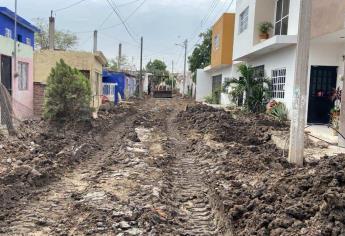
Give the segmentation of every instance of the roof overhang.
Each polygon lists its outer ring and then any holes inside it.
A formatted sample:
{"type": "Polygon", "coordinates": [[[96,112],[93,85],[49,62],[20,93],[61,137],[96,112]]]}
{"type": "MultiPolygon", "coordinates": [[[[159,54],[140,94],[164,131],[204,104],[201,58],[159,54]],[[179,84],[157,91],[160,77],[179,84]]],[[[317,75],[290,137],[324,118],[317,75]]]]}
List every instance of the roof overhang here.
{"type": "MultiPolygon", "coordinates": [[[[17,16],[17,23],[30,30],[33,32],[40,32],[40,30],[35,26],[22,17],[18,15],[17,16]]],[[[0,14],[4,15],[13,20],[14,22],[15,18],[15,13],[12,11],[5,7],[0,7],[0,14]]]]}
{"type": "Polygon", "coordinates": [[[104,66],[107,64],[107,60],[103,53],[100,51],[98,51],[94,53],[96,59],[104,66]]]}
{"type": "Polygon", "coordinates": [[[277,35],[260,43],[256,45],[245,55],[235,58],[234,61],[246,61],[276,51],[293,45],[297,45],[297,35],[277,35]]]}
{"type": "Polygon", "coordinates": [[[204,68],[204,72],[211,73],[215,72],[219,70],[221,70],[225,68],[230,67],[233,65],[231,64],[221,64],[219,65],[213,66],[211,65],[204,68]]]}

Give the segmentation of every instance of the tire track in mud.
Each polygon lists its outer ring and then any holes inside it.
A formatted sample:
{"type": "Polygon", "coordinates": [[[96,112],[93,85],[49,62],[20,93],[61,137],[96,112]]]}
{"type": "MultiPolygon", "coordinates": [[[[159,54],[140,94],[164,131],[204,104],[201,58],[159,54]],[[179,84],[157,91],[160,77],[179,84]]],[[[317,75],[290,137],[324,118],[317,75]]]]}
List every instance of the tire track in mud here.
{"type": "MultiPolygon", "coordinates": [[[[105,142],[103,148],[91,158],[78,165],[73,171],[66,174],[61,180],[54,182],[48,186],[41,189],[36,197],[30,200],[24,199],[19,206],[11,215],[10,219],[7,219],[7,227],[0,230],[0,235],[79,235],[82,233],[78,231],[77,226],[90,216],[87,211],[80,214],[75,214],[75,208],[79,208],[75,201],[80,199],[81,194],[85,192],[98,182],[98,177],[103,171],[104,167],[107,163],[107,159],[114,155],[114,145],[119,142],[124,134],[131,125],[138,114],[132,114],[127,117],[126,121],[121,121],[112,128],[104,138],[105,142]]],[[[86,197],[93,198],[105,199],[106,192],[98,191],[100,192],[92,192],[86,197]]]]}
{"type": "Polygon", "coordinates": [[[189,139],[188,136],[181,133],[177,123],[175,121],[177,113],[173,113],[167,121],[167,134],[169,138],[170,146],[168,152],[175,157],[166,170],[165,179],[165,184],[167,187],[162,190],[162,198],[167,199],[167,204],[175,216],[169,226],[161,228],[161,235],[201,235],[209,236],[214,235],[231,235],[223,223],[223,219],[224,215],[218,201],[207,186],[205,179],[207,168],[200,162],[196,153],[192,152],[191,147],[196,140],[189,139]]]}

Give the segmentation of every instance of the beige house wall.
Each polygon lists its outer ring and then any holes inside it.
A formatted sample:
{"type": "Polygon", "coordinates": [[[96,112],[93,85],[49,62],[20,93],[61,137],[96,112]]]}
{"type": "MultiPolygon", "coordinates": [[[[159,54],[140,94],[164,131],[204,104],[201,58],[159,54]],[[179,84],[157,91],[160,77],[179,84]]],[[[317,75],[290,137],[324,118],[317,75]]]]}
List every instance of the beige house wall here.
{"type": "Polygon", "coordinates": [[[336,32],[345,28],[345,0],[313,0],[312,3],[313,12],[312,13],[312,38],[324,35],[330,33],[336,32]]]}
{"type": "MultiPolygon", "coordinates": [[[[90,81],[92,92],[92,97],[91,106],[97,110],[101,104],[102,78],[102,73],[103,65],[106,61],[103,55],[104,60],[100,61],[96,55],[92,53],[87,52],[67,51],[60,51],[42,50],[34,53],[34,82],[45,84],[47,83],[47,80],[52,69],[60,59],[64,60],[66,64],[81,71],[90,71],[90,81]]],[[[99,56],[102,55],[100,52],[99,56]]]]}

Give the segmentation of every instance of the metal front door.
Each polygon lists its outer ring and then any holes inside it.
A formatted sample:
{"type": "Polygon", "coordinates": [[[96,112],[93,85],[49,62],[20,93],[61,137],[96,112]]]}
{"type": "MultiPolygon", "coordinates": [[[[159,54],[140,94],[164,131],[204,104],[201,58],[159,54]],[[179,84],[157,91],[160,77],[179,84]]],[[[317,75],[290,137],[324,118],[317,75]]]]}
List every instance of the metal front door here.
{"type": "Polygon", "coordinates": [[[7,91],[12,95],[12,58],[8,56],[1,55],[1,80],[2,84],[6,87],[7,91]]]}
{"type": "Polygon", "coordinates": [[[325,66],[312,66],[311,70],[310,85],[309,98],[308,119],[308,123],[327,124],[330,120],[330,112],[334,105],[334,101],[332,101],[332,92],[336,89],[337,73],[337,67],[325,66]]]}
{"type": "Polygon", "coordinates": [[[1,124],[8,124],[10,117],[9,110],[10,106],[9,104],[7,91],[11,96],[12,92],[12,61],[11,57],[7,56],[1,55],[0,59],[1,61],[1,81],[2,85],[6,88],[7,92],[6,90],[5,92],[3,88],[0,88],[3,91],[0,91],[0,95],[1,119],[1,124]]]}

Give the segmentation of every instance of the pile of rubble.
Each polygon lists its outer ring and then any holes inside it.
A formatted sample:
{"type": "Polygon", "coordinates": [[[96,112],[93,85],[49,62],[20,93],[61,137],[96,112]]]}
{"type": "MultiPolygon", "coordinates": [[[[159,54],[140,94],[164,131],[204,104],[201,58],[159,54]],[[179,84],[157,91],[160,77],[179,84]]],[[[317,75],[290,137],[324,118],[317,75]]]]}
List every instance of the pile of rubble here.
{"type": "Polygon", "coordinates": [[[178,122],[185,124],[183,128],[188,129],[195,129],[199,130],[205,134],[212,134],[215,141],[224,142],[230,142],[235,141],[244,144],[252,145],[261,144],[265,143],[270,140],[270,135],[268,131],[271,126],[263,125],[257,125],[250,120],[242,120],[234,119],[230,113],[226,112],[222,109],[218,109],[205,105],[197,104],[199,105],[192,105],[187,107],[185,112],[180,112],[178,122]]]}
{"type": "Polygon", "coordinates": [[[16,201],[32,192],[37,188],[45,185],[53,180],[58,178],[66,171],[87,158],[94,152],[101,148],[101,138],[108,128],[123,119],[129,114],[135,112],[135,108],[127,109],[119,108],[108,112],[100,112],[98,119],[83,122],[59,123],[53,123],[43,120],[27,120],[20,125],[17,130],[17,136],[0,139],[0,213],[0,218],[5,211],[15,206],[16,201]]]}
{"type": "Polygon", "coordinates": [[[304,168],[298,168],[287,163],[282,151],[272,144],[267,133],[268,127],[264,128],[263,122],[248,122],[240,117],[237,121],[224,111],[198,105],[189,108],[179,116],[178,122],[184,123],[185,127],[196,129],[203,134],[212,134],[215,142],[211,146],[204,142],[194,142],[192,155],[198,155],[206,170],[206,177],[211,193],[218,198],[224,208],[224,213],[235,235],[345,235],[345,174],[344,170],[345,164],[345,156],[326,157],[306,163],[304,168]],[[213,145],[218,141],[220,145],[213,145]]]}

